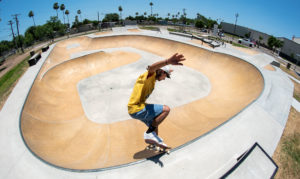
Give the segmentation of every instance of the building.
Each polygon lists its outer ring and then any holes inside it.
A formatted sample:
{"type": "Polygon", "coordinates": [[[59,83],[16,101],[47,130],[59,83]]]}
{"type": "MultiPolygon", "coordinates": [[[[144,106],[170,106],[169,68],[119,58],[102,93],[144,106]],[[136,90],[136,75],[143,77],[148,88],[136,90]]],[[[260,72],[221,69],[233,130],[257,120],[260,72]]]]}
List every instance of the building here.
{"type": "Polygon", "coordinates": [[[296,42],[296,43],[300,44],[300,37],[297,37],[293,36],[292,39],[292,41],[296,42]]]}
{"type": "Polygon", "coordinates": [[[277,39],[279,39],[283,41],[283,46],[280,51],[280,53],[279,55],[287,59],[293,63],[297,64],[297,59],[300,66],[300,43],[298,43],[292,40],[282,37],[281,37],[277,39]]]}
{"type": "Polygon", "coordinates": [[[249,37],[251,40],[259,42],[259,40],[261,44],[263,44],[267,45],[268,40],[270,36],[271,35],[269,35],[265,33],[261,32],[245,27],[237,25],[236,24],[236,28],[234,24],[227,23],[225,22],[221,22],[222,30],[227,33],[239,36],[240,37],[245,37],[247,33],[248,35],[249,33],[249,37]],[[263,40],[260,40],[260,36],[261,38],[263,40]]]}
{"type": "MultiPolygon", "coordinates": [[[[265,45],[266,47],[268,43],[268,39],[272,36],[265,33],[261,32],[245,27],[224,22],[221,22],[222,29],[224,32],[242,37],[245,37],[247,33],[248,34],[250,39],[253,41],[259,42],[265,45]],[[261,41],[260,39],[261,36],[261,41]]],[[[300,38],[293,37],[293,40],[288,39],[284,37],[278,37],[276,38],[283,41],[283,46],[279,51],[279,55],[284,58],[285,58],[291,62],[297,64],[297,59],[300,63],[300,38]]]]}

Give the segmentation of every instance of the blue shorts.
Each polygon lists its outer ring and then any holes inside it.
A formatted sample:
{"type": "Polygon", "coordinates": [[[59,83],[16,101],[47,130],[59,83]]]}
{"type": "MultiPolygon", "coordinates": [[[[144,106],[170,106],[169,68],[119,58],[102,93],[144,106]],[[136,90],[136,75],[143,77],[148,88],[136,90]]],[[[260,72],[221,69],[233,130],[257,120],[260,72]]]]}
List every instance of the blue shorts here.
{"type": "Polygon", "coordinates": [[[141,120],[143,122],[149,127],[152,123],[155,118],[163,112],[163,105],[157,104],[146,104],[145,108],[140,111],[137,112],[133,114],[130,114],[130,115],[132,118],[141,120]]]}

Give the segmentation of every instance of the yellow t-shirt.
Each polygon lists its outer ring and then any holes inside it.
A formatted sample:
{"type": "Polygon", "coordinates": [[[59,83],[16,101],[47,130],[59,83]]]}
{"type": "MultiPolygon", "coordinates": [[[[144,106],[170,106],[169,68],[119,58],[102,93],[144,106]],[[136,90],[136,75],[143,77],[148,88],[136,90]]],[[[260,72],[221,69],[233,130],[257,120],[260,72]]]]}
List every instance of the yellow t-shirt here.
{"type": "Polygon", "coordinates": [[[147,79],[148,73],[148,71],[146,71],[146,72],[139,76],[139,78],[137,79],[132,92],[128,105],[128,112],[129,114],[133,114],[145,108],[145,102],[152,92],[154,88],[156,79],[156,73],[155,73],[151,76],[148,78],[147,79]]]}

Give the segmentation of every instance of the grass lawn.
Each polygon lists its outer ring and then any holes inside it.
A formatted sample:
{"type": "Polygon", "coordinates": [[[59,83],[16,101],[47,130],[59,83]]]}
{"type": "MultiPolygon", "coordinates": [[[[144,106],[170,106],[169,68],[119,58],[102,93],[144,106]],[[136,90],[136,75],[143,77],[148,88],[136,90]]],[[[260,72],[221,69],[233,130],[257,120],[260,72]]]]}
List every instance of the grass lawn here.
{"type": "Polygon", "coordinates": [[[281,65],[280,64],[280,69],[292,76],[297,79],[300,80],[300,77],[296,74],[295,73],[292,69],[287,69],[285,66],[281,65]]]}
{"type": "Polygon", "coordinates": [[[6,100],[16,84],[18,80],[25,72],[29,66],[28,62],[27,62],[30,57],[31,56],[28,56],[12,69],[5,74],[5,75],[0,78],[0,109],[2,108],[6,100]]]}
{"type": "Polygon", "coordinates": [[[242,45],[238,43],[232,42],[232,45],[237,47],[248,48],[249,48],[249,47],[242,45]]]}
{"type": "Polygon", "coordinates": [[[159,28],[150,26],[143,26],[145,27],[140,27],[140,29],[150,30],[157,31],[159,30],[159,28]]]}
{"type": "MultiPolygon", "coordinates": [[[[278,164],[279,168],[278,172],[275,177],[277,179],[299,179],[300,177],[299,172],[300,174],[300,112],[296,111],[297,110],[292,107],[290,111],[290,112],[287,123],[280,141],[273,156],[274,161],[278,164]]],[[[297,83],[293,81],[294,85],[294,96],[298,96],[298,100],[299,102],[300,90],[300,84],[297,83]]]]}

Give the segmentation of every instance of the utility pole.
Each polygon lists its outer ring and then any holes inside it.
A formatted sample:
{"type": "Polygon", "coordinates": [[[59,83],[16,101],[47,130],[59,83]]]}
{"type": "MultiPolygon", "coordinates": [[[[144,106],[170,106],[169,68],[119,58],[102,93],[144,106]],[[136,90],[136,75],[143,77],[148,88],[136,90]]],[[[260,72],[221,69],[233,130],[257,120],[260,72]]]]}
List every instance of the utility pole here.
{"type": "Polygon", "coordinates": [[[9,26],[10,24],[11,28],[11,29],[13,37],[13,41],[14,45],[16,48],[17,50],[18,48],[18,47],[15,41],[15,35],[13,29],[13,25],[12,27],[13,22],[10,20],[8,23],[9,26]]]}
{"type": "Polygon", "coordinates": [[[20,40],[19,29],[19,23],[18,16],[21,14],[16,14],[12,15],[14,18],[16,22],[18,37],[21,48],[23,54],[24,52],[24,51],[21,39],[20,40]]]}

